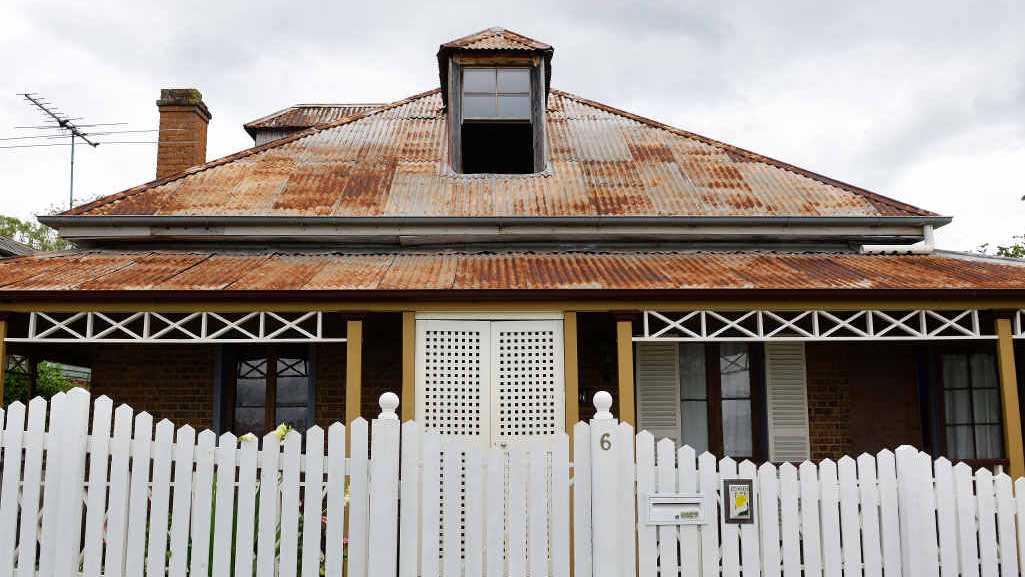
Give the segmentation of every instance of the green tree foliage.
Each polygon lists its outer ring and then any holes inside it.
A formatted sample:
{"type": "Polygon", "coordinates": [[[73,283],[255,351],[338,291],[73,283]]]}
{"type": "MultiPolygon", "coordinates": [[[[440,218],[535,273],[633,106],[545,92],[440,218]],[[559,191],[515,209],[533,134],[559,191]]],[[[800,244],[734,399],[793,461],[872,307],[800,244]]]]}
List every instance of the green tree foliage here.
{"type": "MultiPolygon", "coordinates": [[[[34,396],[41,396],[48,399],[58,392],[69,390],[77,385],[76,383],[66,378],[58,365],[44,361],[38,364],[37,373],[37,384],[34,396]]],[[[29,377],[25,374],[8,371],[5,376],[5,380],[3,405],[6,406],[15,401],[21,401],[26,404],[29,400],[29,377]]]]}
{"type": "Polygon", "coordinates": [[[59,238],[55,230],[35,221],[26,221],[13,217],[0,215],[0,236],[5,236],[27,245],[37,250],[48,251],[66,250],[72,248],[71,243],[59,238]]]}

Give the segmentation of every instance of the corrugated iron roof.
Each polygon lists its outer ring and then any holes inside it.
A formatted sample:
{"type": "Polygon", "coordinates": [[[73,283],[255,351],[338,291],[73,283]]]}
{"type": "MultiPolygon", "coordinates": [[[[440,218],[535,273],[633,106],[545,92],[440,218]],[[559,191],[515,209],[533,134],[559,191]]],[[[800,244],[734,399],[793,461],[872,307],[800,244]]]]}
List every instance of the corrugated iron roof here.
{"type": "Polygon", "coordinates": [[[793,166],[560,91],[553,91],[547,105],[546,130],[549,164],[545,172],[532,175],[455,175],[447,166],[446,117],[438,89],[371,111],[360,113],[286,137],[75,208],[65,215],[425,216],[932,216],[929,212],[793,166]]]}
{"type": "Polygon", "coordinates": [[[1025,290],[1025,263],[950,254],[914,255],[867,255],[844,253],[653,251],[610,250],[606,251],[535,250],[531,251],[448,252],[289,253],[133,252],[91,251],[18,257],[0,260],[0,298],[33,291],[290,291],[559,290],[703,290],[748,289],[843,290],[910,289],[1025,290]]]}
{"type": "Polygon", "coordinates": [[[4,236],[0,236],[0,257],[7,256],[17,256],[33,254],[36,250],[27,245],[4,236]]]}
{"type": "Polygon", "coordinates": [[[252,135],[255,130],[276,129],[303,129],[322,124],[334,123],[346,117],[377,109],[387,105],[383,103],[357,103],[353,104],[297,104],[244,124],[244,128],[252,135]]]}
{"type": "Polygon", "coordinates": [[[441,49],[480,50],[528,50],[549,51],[553,50],[552,46],[517,33],[498,27],[493,27],[441,44],[441,49]]]}

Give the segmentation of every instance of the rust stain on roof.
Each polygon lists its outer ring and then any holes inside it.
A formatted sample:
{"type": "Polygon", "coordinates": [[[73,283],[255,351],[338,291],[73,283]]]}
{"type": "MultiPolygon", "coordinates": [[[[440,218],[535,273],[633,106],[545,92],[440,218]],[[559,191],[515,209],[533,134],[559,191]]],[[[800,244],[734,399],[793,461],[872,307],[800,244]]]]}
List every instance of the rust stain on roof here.
{"type": "Polygon", "coordinates": [[[353,104],[297,104],[244,124],[244,128],[251,134],[256,130],[277,129],[303,129],[322,124],[332,123],[352,115],[359,114],[380,108],[387,104],[381,103],[355,103],[353,104]]]}
{"type": "Polygon", "coordinates": [[[865,255],[844,253],[723,252],[707,251],[538,251],[313,253],[214,253],[89,251],[56,255],[34,255],[0,260],[0,296],[41,291],[76,291],[217,290],[243,292],[256,290],[319,291],[352,291],[537,290],[597,289],[602,290],[781,289],[977,289],[1025,289],[1025,264],[948,254],[918,255],[865,255]]]}
{"type": "Polygon", "coordinates": [[[461,217],[522,216],[929,216],[933,213],[747,151],[559,91],[550,93],[546,135],[549,153],[548,170],[534,175],[456,175],[447,168],[446,113],[437,89],[395,103],[316,126],[292,135],[72,209],[68,215],[128,215],[455,216],[461,217]]]}
{"type": "Polygon", "coordinates": [[[483,50],[552,50],[551,46],[523,35],[498,27],[493,27],[441,44],[442,49],[483,50]]]}

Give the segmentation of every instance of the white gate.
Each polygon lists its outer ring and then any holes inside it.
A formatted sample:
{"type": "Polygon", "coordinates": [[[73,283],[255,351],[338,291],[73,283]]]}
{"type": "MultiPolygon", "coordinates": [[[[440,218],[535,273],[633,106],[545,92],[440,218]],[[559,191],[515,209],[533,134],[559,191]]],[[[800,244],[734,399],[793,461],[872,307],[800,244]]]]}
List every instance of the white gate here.
{"type": "Polygon", "coordinates": [[[564,383],[562,322],[557,320],[470,320],[418,319],[416,349],[416,417],[427,429],[448,437],[477,441],[483,446],[498,444],[504,446],[541,437],[551,437],[564,427],[564,383]]]}

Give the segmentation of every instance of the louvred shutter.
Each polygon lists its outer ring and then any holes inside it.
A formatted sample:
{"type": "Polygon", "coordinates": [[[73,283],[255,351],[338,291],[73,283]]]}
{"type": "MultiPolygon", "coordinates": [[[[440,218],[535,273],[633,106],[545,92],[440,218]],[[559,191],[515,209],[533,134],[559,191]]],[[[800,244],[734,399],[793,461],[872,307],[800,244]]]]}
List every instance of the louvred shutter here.
{"type": "Polygon", "coordinates": [[[638,429],[650,432],[656,439],[669,438],[678,443],[681,429],[680,416],[679,364],[677,344],[672,342],[639,342],[636,347],[636,361],[637,413],[638,429]]]}
{"type": "Polygon", "coordinates": [[[805,345],[798,342],[778,343],[765,343],[766,387],[766,401],[770,460],[774,462],[800,462],[810,458],[805,345]]]}

